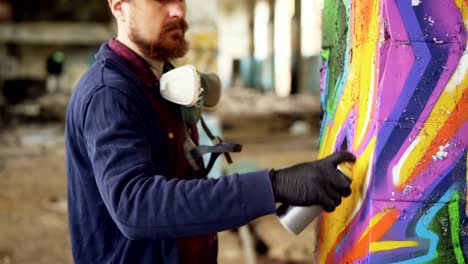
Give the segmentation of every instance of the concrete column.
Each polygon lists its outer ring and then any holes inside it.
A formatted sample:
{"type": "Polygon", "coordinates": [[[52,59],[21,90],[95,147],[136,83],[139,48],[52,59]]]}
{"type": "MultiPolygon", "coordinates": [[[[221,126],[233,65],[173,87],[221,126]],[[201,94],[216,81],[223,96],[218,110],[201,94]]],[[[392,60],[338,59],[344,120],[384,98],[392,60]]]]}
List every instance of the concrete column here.
{"type": "Polygon", "coordinates": [[[443,0],[432,1],[408,0],[342,1],[326,0],[324,14],[324,42],[322,82],[322,101],[325,112],[321,130],[319,159],[343,148],[353,152],[358,158],[353,171],[352,196],[343,200],[342,204],[333,214],[323,214],[320,224],[318,263],[466,263],[468,259],[467,157],[468,141],[468,68],[467,35],[468,8],[463,0],[443,0]]]}
{"type": "Polygon", "coordinates": [[[275,35],[275,29],[274,31],[275,23],[274,25],[275,17],[275,0],[268,0],[269,12],[268,33],[268,56],[266,64],[267,69],[268,73],[267,76],[271,76],[270,78],[271,82],[269,86],[267,87],[270,89],[274,89],[275,85],[275,66],[274,61],[275,53],[274,49],[275,35]]]}
{"type": "Polygon", "coordinates": [[[268,34],[268,39],[269,37],[268,44],[268,52],[269,56],[274,56],[274,33],[275,35],[274,27],[275,7],[275,0],[268,0],[269,12],[268,34]]]}
{"type": "Polygon", "coordinates": [[[292,0],[275,0],[275,21],[274,25],[275,33],[275,39],[274,43],[275,51],[274,63],[275,71],[275,91],[278,96],[288,96],[291,91],[291,61],[292,56],[291,39],[291,20],[292,16],[291,3],[292,0]]]}
{"type": "Polygon", "coordinates": [[[255,44],[254,37],[255,9],[256,0],[247,0],[247,1],[248,22],[249,42],[248,49],[249,57],[252,58],[254,57],[255,44]]]}
{"type": "Polygon", "coordinates": [[[291,31],[292,39],[291,37],[292,45],[291,43],[292,51],[291,86],[291,94],[296,94],[299,92],[301,79],[300,77],[302,57],[301,54],[301,0],[294,0],[294,13],[292,17],[291,24],[291,31]]]}

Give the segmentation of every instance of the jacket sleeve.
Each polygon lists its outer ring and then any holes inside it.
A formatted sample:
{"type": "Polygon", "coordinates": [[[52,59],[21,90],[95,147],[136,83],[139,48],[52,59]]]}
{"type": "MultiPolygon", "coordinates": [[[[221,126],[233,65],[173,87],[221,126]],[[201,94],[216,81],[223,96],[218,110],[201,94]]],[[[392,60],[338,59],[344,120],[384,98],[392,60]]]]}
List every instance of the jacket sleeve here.
{"type": "Polygon", "coordinates": [[[111,216],[123,234],[130,239],[149,240],[188,236],[211,233],[243,225],[258,217],[272,213],[276,210],[271,183],[267,171],[262,171],[243,174],[236,174],[218,179],[186,180],[169,179],[168,175],[154,175],[155,167],[151,160],[150,145],[143,132],[144,122],[138,104],[119,90],[107,86],[97,91],[88,102],[83,121],[83,132],[87,150],[100,194],[111,216]]]}

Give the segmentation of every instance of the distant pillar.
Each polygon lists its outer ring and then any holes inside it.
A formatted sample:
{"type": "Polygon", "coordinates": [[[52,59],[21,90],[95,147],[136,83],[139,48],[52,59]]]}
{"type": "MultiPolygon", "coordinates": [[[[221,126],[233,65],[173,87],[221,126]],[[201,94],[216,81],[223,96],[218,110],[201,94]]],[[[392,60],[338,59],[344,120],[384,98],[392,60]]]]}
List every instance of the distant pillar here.
{"type": "Polygon", "coordinates": [[[274,48],[275,38],[275,32],[274,27],[275,27],[274,23],[275,19],[275,0],[268,0],[269,11],[268,32],[268,45],[267,72],[268,72],[267,76],[270,76],[271,84],[270,82],[269,89],[274,89],[275,85],[275,66],[274,62],[275,52],[274,48]]]}
{"type": "Polygon", "coordinates": [[[255,12],[256,0],[247,0],[248,22],[249,41],[248,50],[248,62],[249,66],[248,68],[250,72],[249,73],[249,82],[246,83],[247,86],[256,87],[256,76],[256,66],[254,54],[255,52],[255,12]]]}
{"type": "Polygon", "coordinates": [[[468,141],[468,63],[467,34],[468,6],[462,0],[403,0],[347,1],[325,0],[322,85],[322,105],[325,113],[321,130],[319,159],[344,147],[359,157],[353,171],[352,196],[343,200],[342,204],[333,214],[323,214],[320,224],[318,263],[466,263],[468,259],[467,157],[468,141]]]}
{"type": "Polygon", "coordinates": [[[292,48],[291,79],[291,94],[297,94],[300,89],[300,83],[301,77],[300,77],[302,57],[301,54],[301,0],[294,0],[294,13],[291,20],[292,26],[291,24],[292,32],[291,30],[292,39],[291,37],[292,45],[291,43],[292,48]]]}
{"type": "Polygon", "coordinates": [[[278,96],[284,97],[290,95],[291,91],[291,69],[292,49],[291,45],[292,43],[291,20],[292,16],[291,3],[292,0],[275,0],[275,7],[274,25],[275,33],[274,41],[275,53],[274,61],[275,79],[275,91],[278,96]]]}

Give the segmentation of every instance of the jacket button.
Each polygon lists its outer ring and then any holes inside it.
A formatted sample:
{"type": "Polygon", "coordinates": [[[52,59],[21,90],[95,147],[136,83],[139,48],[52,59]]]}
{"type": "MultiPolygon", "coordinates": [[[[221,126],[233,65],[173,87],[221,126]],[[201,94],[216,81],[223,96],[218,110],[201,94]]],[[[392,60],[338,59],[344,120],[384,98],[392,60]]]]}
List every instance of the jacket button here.
{"type": "Polygon", "coordinates": [[[174,138],[174,134],[170,132],[168,135],[169,138],[172,139],[174,138]]]}

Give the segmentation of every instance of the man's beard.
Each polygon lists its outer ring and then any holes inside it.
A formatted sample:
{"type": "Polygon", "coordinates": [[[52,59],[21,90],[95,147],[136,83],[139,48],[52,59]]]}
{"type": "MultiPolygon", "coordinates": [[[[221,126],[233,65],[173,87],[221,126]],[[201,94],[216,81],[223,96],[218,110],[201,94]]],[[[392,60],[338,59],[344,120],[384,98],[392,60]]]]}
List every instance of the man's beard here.
{"type": "Polygon", "coordinates": [[[163,27],[157,40],[153,41],[145,39],[139,34],[140,30],[133,25],[130,31],[130,38],[140,49],[147,58],[164,61],[173,58],[181,58],[188,52],[189,45],[185,38],[184,33],[188,30],[188,25],[184,19],[179,19],[163,27]],[[174,31],[175,32],[169,32],[175,29],[180,29],[182,33],[174,31]]]}

